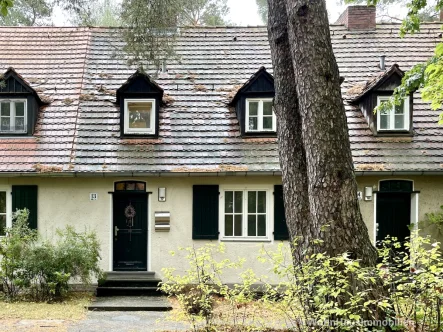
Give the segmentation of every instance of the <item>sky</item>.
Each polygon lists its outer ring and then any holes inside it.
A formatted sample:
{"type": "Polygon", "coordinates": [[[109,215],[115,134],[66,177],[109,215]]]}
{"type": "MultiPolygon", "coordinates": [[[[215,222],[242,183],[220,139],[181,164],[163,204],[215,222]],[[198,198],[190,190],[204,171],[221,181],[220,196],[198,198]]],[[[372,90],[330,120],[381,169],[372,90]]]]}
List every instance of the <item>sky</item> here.
{"type": "MultiPolygon", "coordinates": [[[[255,0],[228,0],[228,4],[230,8],[230,12],[228,19],[237,25],[247,26],[248,25],[255,26],[263,24],[258,13],[255,0]]],[[[334,23],[338,17],[344,10],[347,7],[339,0],[326,0],[330,23],[334,23]]],[[[66,15],[59,9],[55,7],[53,18],[54,25],[60,26],[71,25],[66,20],[66,15]]]]}
{"type": "MultiPolygon", "coordinates": [[[[263,25],[263,24],[258,13],[256,4],[255,0],[228,0],[228,4],[230,8],[230,12],[229,19],[233,22],[238,25],[263,25]]],[[[338,0],[326,0],[330,23],[334,23],[339,16],[344,10],[347,6],[338,0]]]]}

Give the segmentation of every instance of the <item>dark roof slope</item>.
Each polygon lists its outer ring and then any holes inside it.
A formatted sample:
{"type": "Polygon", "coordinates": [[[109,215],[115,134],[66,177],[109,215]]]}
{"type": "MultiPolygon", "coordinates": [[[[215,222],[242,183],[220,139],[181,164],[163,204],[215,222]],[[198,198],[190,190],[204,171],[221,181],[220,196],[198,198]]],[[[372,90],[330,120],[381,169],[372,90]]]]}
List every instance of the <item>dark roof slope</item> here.
{"type": "MultiPolygon", "coordinates": [[[[276,138],[241,138],[235,111],[227,105],[239,88],[261,67],[272,69],[266,27],[236,27],[231,28],[183,28],[176,49],[180,59],[167,63],[168,72],[158,74],[155,80],[169,98],[167,105],[160,110],[160,131],[158,139],[126,139],[119,136],[119,110],[115,103],[115,92],[134,72],[136,68],[127,66],[124,57],[115,56],[115,50],[123,46],[116,30],[97,28],[0,28],[0,72],[12,66],[35,88],[39,87],[55,101],[42,109],[35,138],[0,139],[0,171],[17,172],[48,171],[118,173],[172,173],[279,172],[276,138]]],[[[360,171],[443,171],[443,127],[437,124],[438,115],[416,95],[414,109],[414,136],[406,138],[378,138],[373,136],[358,107],[345,102],[355,167],[360,171]]],[[[398,35],[399,24],[380,24],[375,31],[349,32],[342,26],[331,26],[332,40],[341,75],[346,79],[342,85],[345,100],[349,100],[346,90],[382,74],[378,67],[380,54],[385,54],[387,68],[395,63],[404,71],[429,57],[439,39],[440,24],[424,24],[422,32],[401,39],[398,35]]],[[[147,71],[153,77],[155,72],[147,71]]]]}

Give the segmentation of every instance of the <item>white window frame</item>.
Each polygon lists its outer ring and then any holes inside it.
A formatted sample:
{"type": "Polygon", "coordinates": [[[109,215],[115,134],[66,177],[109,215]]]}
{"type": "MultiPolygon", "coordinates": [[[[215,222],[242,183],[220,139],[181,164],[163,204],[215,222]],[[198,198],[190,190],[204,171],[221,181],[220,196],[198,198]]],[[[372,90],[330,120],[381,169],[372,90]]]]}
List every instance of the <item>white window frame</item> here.
{"type": "Polygon", "coordinates": [[[13,122],[14,124],[14,129],[15,127],[15,116],[16,112],[15,103],[18,102],[23,102],[24,104],[24,129],[20,131],[18,130],[2,131],[1,128],[1,121],[2,117],[6,117],[0,114],[0,133],[27,133],[27,100],[25,99],[0,99],[0,103],[9,102],[10,104],[10,116],[6,118],[10,118],[10,126],[13,122]]]}
{"type": "Polygon", "coordinates": [[[246,108],[245,127],[245,131],[248,132],[276,132],[276,116],[274,110],[272,110],[273,125],[272,129],[263,129],[263,102],[273,102],[273,98],[247,98],[246,101],[246,108]],[[257,102],[259,103],[258,107],[257,118],[258,119],[257,130],[250,130],[249,127],[249,103],[251,102],[257,102]]]}
{"type": "MultiPolygon", "coordinates": [[[[11,192],[11,188],[7,186],[0,186],[0,192],[6,192],[6,227],[8,228],[12,227],[12,205],[11,192]]],[[[0,237],[3,237],[1,234],[0,237]]],[[[2,215],[4,215],[3,212],[2,215]]]]}
{"type": "MultiPolygon", "coordinates": [[[[409,131],[410,129],[410,114],[409,103],[409,99],[408,97],[404,99],[404,110],[403,108],[404,116],[404,128],[395,128],[395,106],[391,109],[389,114],[390,118],[390,125],[391,127],[387,129],[382,129],[380,128],[381,120],[380,122],[381,111],[377,111],[377,131],[409,131]]],[[[377,105],[379,105],[383,102],[388,100],[391,98],[388,96],[377,96],[377,105]]]]}
{"type": "Polygon", "coordinates": [[[154,135],[156,131],[156,99],[124,99],[124,134],[149,134],[154,135]],[[151,102],[152,106],[151,119],[150,117],[151,128],[129,128],[129,114],[128,103],[132,102],[151,102]]]}
{"type": "Polygon", "coordinates": [[[274,204],[273,199],[273,186],[261,185],[263,186],[245,186],[228,185],[224,186],[220,186],[219,211],[220,229],[221,234],[220,239],[221,241],[258,242],[271,242],[273,237],[274,204]],[[247,191],[266,191],[266,236],[247,236],[247,221],[248,217],[247,204],[247,191]],[[242,236],[225,236],[225,191],[243,191],[243,200],[242,223],[242,236]]]}

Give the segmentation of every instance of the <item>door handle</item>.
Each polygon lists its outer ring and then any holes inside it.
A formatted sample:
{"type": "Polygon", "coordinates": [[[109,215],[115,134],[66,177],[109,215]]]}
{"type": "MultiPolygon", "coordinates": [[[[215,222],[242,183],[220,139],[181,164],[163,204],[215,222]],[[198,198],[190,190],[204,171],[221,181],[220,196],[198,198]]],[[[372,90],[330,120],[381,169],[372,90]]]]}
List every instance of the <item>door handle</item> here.
{"type": "Polygon", "coordinates": [[[117,237],[118,233],[119,229],[120,230],[116,225],[114,228],[114,236],[117,237]]]}

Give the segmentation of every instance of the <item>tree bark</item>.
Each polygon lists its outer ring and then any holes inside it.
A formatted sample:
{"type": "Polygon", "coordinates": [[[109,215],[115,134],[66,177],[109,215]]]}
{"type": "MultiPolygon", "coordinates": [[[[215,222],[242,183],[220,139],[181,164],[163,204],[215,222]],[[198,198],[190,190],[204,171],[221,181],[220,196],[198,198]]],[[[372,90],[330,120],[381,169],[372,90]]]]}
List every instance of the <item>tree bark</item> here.
{"type": "Polygon", "coordinates": [[[271,48],[271,52],[274,71],[274,82],[276,94],[274,102],[274,109],[277,117],[279,156],[282,173],[286,221],[292,244],[297,237],[297,246],[293,246],[294,260],[299,261],[310,245],[311,238],[299,236],[308,232],[306,228],[311,227],[311,220],[309,208],[306,156],[302,139],[302,125],[299,111],[298,100],[287,29],[287,18],[285,4],[285,0],[268,0],[269,7],[268,24],[268,35],[271,48]]]}
{"type": "MultiPolygon", "coordinates": [[[[357,195],[357,186],[353,170],[353,165],[346,116],[341,94],[339,71],[332,48],[325,0],[285,0],[288,19],[288,35],[302,127],[302,138],[306,155],[307,178],[310,216],[309,225],[299,226],[300,235],[307,238],[324,240],[320,247],[330,255],[336,255],[346,252],[352,253],[353,257],[362,260],[363,265],[375,265],[377,257],[376,251],[370,241],[368,231],[361,216],[357,195]]],[[[300,130],[295,127],[287,130],[300,130]]]]}

